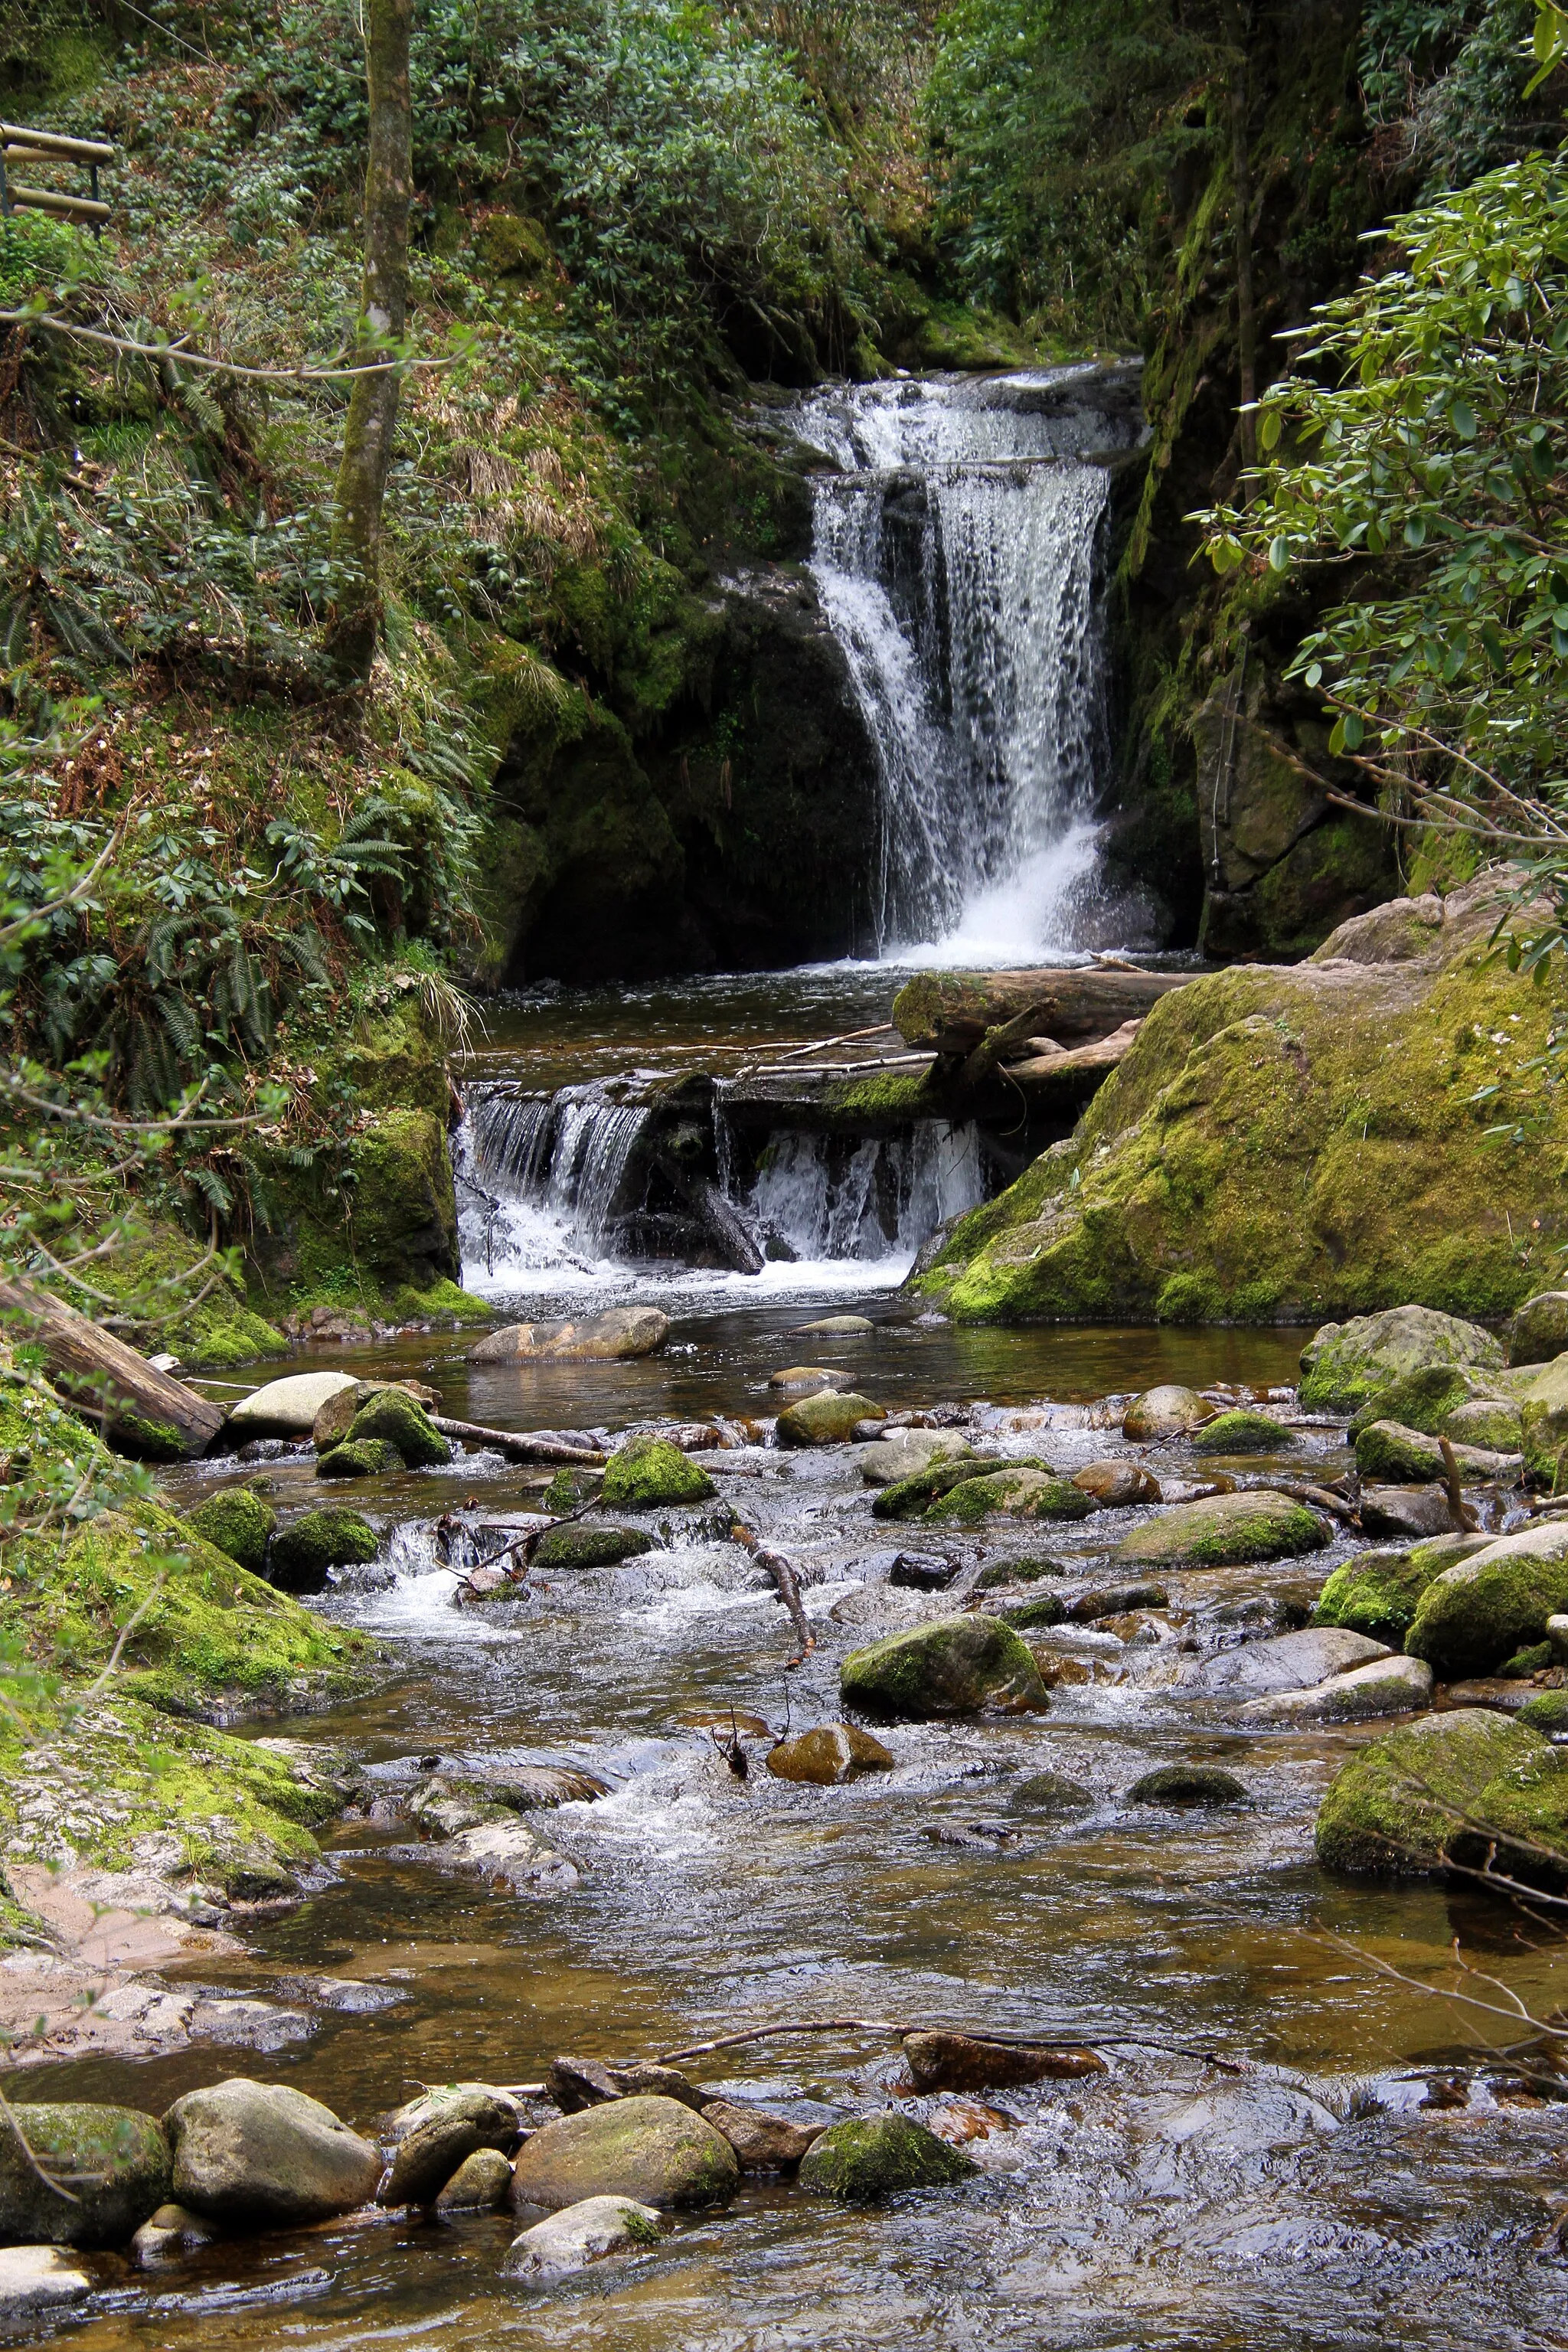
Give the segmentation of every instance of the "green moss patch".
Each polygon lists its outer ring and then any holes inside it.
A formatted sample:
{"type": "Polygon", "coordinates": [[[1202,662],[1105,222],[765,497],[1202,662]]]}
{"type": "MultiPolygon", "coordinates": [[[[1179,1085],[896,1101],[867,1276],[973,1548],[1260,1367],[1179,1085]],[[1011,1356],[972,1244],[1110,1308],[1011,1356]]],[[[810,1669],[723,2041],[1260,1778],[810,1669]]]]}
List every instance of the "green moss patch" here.
{"type": "Polygon", "coordinates": [[[974,2161],[908,2116],[891,2112],[833,2126],[813,2141],[801,2163],[797,2179],[802,2189],[846,2203],[866,2203],[901,2190],[952,2185],[977,2172],[974,2161]]]}
{"type": "Polygon", "coordinates": [[[268,1542],[277,1525],[276,1515],[260,1496],[245,1486],[228,1488],[213,1496],[188,1515],[187,1524],[205,1541],[256,1576],[262,1575],[268,1542]]]}
{"type": "Polygon", "coordinates": [[[1296,1444],[1294,1433],[1266,1415],[1240,1409],[1225,1412],[1194,1433],[1192,1442],[1196,1452],[1223,1454],[1283,1452],[1296,1444]]]}
{"type": "Polygon", "coordinates": [[[1173,1506],[1130,1533],[1118,1547],[1116,1557],[1120,1562],[1227,1566],[1289,1558],[1323,1548],[1330,1539],[1328,1528],[1316,1513],[1288,1496],[1267,1490],[1252,1490],[1173,1506]]]}
{"type": "Polygon", "coordinates": [[[1416,1874],[1443,1869],[1449,1858],[1478,1865],[1495,1837],[1503,1868],[1535,1880],[1568,1878],[1568,1758],[1532,1728],[1489,1710],[1468,1708],[1425,1716],[1373,1741],[1341,1768],[1324,1796],[1316,1824],[1317,1854],[1325,1866],[1348,1873],[1416,1874]]]}
{"type": "Polygon", "coordinates": [[[637,1509],[694,1503],[710,1498],[717,1492],[710,1475],[698,1464],[667,1440],[647,1436],[631,1439],[609,1457],[605,1471],[600,1498],[606,1507],[637,1509]]]}

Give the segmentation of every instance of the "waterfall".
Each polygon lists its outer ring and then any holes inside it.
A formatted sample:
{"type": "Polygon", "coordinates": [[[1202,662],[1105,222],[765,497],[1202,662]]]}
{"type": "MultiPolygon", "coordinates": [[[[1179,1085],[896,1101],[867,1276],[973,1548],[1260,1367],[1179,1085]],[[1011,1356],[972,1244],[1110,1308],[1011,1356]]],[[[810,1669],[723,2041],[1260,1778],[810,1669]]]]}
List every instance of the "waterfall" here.
{"type": "Polygon", "coordinates": [[[458,1197],[459,1238],[466,1269],[494,1276],[510,1266],[586,1272],[605,1257],[606,1236],[649,1115],[644,1106],[614,1102],[600,1086],[567,1087],[548,1097],[500,1093],[479,1098],[464,1118],[454,1141],[454,1173],[458,1197]]]}
{"type": "Polygon", "coordinates": [[[1097,787],[1105,772],[1107,741],[1100,572],[1109,478],[1101,457],[1137,436],[1136,420],[1094,408],[1087,370],[962,382],[832,387],[803,404],[798,429],[839,468],[816,477],[813,574],[879,756],[882,833],[875,892],[879,950],[973,962],[1077,948],[1094,923],[1097,787]]]}
{"type": "Polygon", "coordinates": [[[905,1137],[841,1141],[798,1130],[775,1137],[763,1157],[749,1204],[755,1223],[764,1234],[787,1245],[796,1259],[811,1261],[907,1262],[928,1235],[947,1220],[979,1203],[986,1196],[978,1132],[972,1124],[951,1129],[922,1120],[905,1137]]]}

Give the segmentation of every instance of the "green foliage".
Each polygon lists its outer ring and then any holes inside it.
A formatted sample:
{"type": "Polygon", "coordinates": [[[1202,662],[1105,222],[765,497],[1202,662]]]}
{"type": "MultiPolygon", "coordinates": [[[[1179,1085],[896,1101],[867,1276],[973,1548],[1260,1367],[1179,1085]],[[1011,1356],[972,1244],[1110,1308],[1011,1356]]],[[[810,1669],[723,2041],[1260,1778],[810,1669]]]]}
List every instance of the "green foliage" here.
{"type": "Polygon", "coordinates": [[[1369,125],[1398,131],[1405,164],[1421,172],[1424,195],[1465,184],[1479,174],[1553,137],[1550,110],[1527,104],[1531,37],[1536,12],[1532,0],[1369,0],[1363,11],[1361,77],[1369,125]]]}

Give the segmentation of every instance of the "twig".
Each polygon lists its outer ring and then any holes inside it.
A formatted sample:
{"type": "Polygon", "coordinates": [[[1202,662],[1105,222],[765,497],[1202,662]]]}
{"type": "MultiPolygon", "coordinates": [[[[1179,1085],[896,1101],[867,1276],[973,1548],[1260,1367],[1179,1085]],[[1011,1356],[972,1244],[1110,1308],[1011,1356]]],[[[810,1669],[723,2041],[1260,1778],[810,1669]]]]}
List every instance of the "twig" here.
{"type": "Polygon", "coordinates": [[[327,368],[252,367],[191,351],[181,342],[150,345],[100,330],[93,330],[52,314],[24,310],[0,310],[0,325],[26,325],[49,329],[76,339],[94,342],[121,354],[166,361],[255,381],[321,382],[351,381],[359,375],[434,370],[456,364],[457,354],[421,360],[395,359],[352,366],[327,368]]]}
{"type": "Polygon", "coordinates": [[[754,1533],[737,1521],[731,1527],[731,1539],[741,1544],[773,1576],[780,1600],[788,1612],[800,1646],[798,1655],[785,1663],[790,1669],[800,1664],[816,1645],[805,1612],[795,1571],[786,1557],[761,1540],[754,1533]]]}

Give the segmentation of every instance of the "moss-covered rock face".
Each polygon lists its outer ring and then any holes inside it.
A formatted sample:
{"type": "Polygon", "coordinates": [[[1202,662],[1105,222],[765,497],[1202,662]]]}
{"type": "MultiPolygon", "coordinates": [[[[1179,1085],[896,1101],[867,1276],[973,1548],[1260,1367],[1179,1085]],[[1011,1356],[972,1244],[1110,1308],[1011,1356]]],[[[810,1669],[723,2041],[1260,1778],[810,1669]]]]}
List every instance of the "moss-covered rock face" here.
{"type": "Polygon", "coordinates": [[[1501,1343],[1479,1325],[1417,1305],[1408,1305],[1321,1328],[1302,1350],[1300,1400],[1307,1411],[1361,1414],[1363,1407],[1374,1407],[1374,1417],[1406,1418],[1410,1426],[1426,1430],[1477,1391],[1479,1384],[1465,1377],[1471,1372],[1494,1373],[1502,1370],[1501,1343]]]}
{"type": "Polygon", "coordinates": [[[1329,1530],[1315,1512],[1288,1496],[1267,1490],[1251,1490],[1174,1506],[1130,1533],[1118,1547],[1116,1558],[1122,1562],[1225,1566],[1279,1559],[1321,1549],[1329,1540],[1329,1530]]]}
{"type": "Polygon", "coordinates": [[[421,1404],[400,1390],[391,1387],[378,1391],[356,1413],[348,1431],[348,1443],[378,1442],[392,1446],[406,1466],[415,1469],[446,1466],[452,1459],[451,1444],[435,1429],[421,1404]]]}
{"type": "Polygon", "coordinates": [[[257,1577],[263,1572],[268,1541],[277,1526],[276,1515],[259,1496],[246,1487],[231,1487],[213,1496],[188,1515],[188,1525],[206,1542],[257,1577]]]}
{"type": "MultiPolygon", "coordinates": [[[[872,1516],[880,1519],[904,1520],[921,1517],[931,1505],[963,1483],[973,1482],[978,1475],[974,1460],[937,1458],[905,1477],[891,1481],[879,1491],[872,1501],[872,1516]]],[[[1048,1472],[1048,1466],[1037,1459],[1032,1466],[1048,1472]]]]}
{"type": "MultiPolygon", "coordinates": [[[[1354,1448],[1357,1467],[1364,1479],[1384,1483],[1429,1483],[1444,1479],[1447,1466],[1439,1441],[1391,1420],[1379,1419],[1369,1423],[1356,1435],[1354,1448]]],[[[1496,1475],[1509,1457],[1467,1445],[1454,1445],[1449,1442],[1460,1474],[1473,1478],[1496,1475]]]]}
{"type": "Polygon", "coordinates": [[[80,2103],[51,2104],[28,2102],[0,2120],[0,2242],[105,2247],[122,2245],[170,2194],[173,2159],[158,2118],[127,2107],[80,2103]],[[40,2177],[40,2170],[70,2189],[68,2197],[40,2177]],[[26,2149],[38,2160],[29,2163],[26,2149]]]}
{"type": "Polygon", "coordinates": [[[1342,1627],[1394,1645],[1402,1645],[1426,1587],[1441,1570],[1489,1546],[1491,1538],[1482,1536],[1438,1538],[1405,1549],[1382,1549],[1362,1554],[1344,1563],[1331,1575],[1320,1595],[1311,1619],[1314,1625],[1342,1627]]]}
{"type": "Polygon", "coordinates": [[[611,1526],[563,1526],[548,1533],[534,1549],[531,1565],[541,1570],[569,1571],[611,1566],[655,1549],[655,1538],[644,1530],[611,1526]]]}
{"type": "Polygon", "coordinates": [[[1499,1393],[1498,1375],[1451,1364],[1433,1364],[1373,1390],[1351,1420],[1350,1432],[1352,1438],[1373,1421],[1387,1420],[1430,1436],[1455,1433],[1450,1426],[1454,1415],[1478,1401],[1507,1412],[1510,1402],[1499,1393]]]}
{"type": "Polygon", "coordinates": [[[892,2112],[834,2125],[816,2138],[800,2164],[798,2181],[802,2189],[846,2203],[868,2203],[901,2190],[952,2185],[978,2172],[973,2160],[905,2115],[892,2112]]]}
{"type": "Polygon", "coordinates": [[[1559,1738],[1568,1735],[1568,1689],[1544,1690],[1530,1699],[1519,1710],[1514,1720],[1550,1738],[1559,1738]]]}
{"type": "Polygon", "coordinates": [[[268,1560],[268,1578],[286,1593],[323,1590],[331,1568],[374,1560],[378,1548],[375,1529],[360,1514],[338,1507],[309,1511],[274,1537],[268,1560]]]}
{"type": "Polygon", "coordinates": [[[928,1522],[973,1525],[995,1511],[1029,1519],[1078,1520],[1088,1517],[1095,1507],[1093,1496],[1069,1481],[1037,1469],[1017,1466],[960,1481],[923,1514],[928,1522]]]}
{"type": "Polygon", "coordinates": [[[315,1472],[316,1477],[326,1480],[349,1479],[386,1475],[402,1470],[405,1463],[396,1446],[382,1439],[350,1440],[331,1448],[319,1456],[315,1472]]]}
{"type": "Polygon", "coordinates": [[[600,1498],[606,1507],[636,1509],[693,1503],[710,1498],[716,1491],[712,1480],[700,1465],[668,1440],[642,1436],[629,1441],[610,1456],[605,1467],[600,1498]]]}
{"type": "Polygon", "coordinates": [[[1513,1317],[1509,1331],[1508,1361],[1511,1367],[1526,1367],[1546,1363],[1568,1350],[1568,1290],[1542,1293],[1525,1301],[1513,1317]]]}
{"type": "Polygon", "coordinates": [[[1316,1822],[1316,1852],[1326,1867],[1352,1874],[1421,1874],[1441,1869],[1449,1857],[1474,1865],[1496,1835],[1503,1867],[1533,1879],[1568,1875],[1568,1758],[1536,1731],[1489,1710],[1466,1708],[1426,1716],[1370,1743],[1339,1770],[1324,1796],[1316,1822]],[[1564,1856],[1563,1872],[1510,1843],[1521,1838],[1564,1856]]]}
{"type": "Polygon", "coordinates": [[[1100,1090],[1070,1139],[1047,1151],[1006,1193],[961,1221],[935,1265],[914,1284],[961,1321],[1163,1319],[1321,1322],[1416,1301],[1466,1318],[1509,1314],[1535,1286],[1534,1266],[1568,1235],[1568,1216],[1555,1172],[1568,1156],[1568,1102],[1542,1093],[1529,1073],[1563,1005],[1485,953],[1499,899],[1483,885],[1450,896],[1431,953],[1402,961],[1367,962],[1359,924],[1345,925],[1306,965],[1233,968],[1168,994],[1150,1011],[1129,1054],[1100,1090]],[[1485,1132],[1518,1113],[1531,1139],[1516,1147],[1485,1132]]]}
{"type": "Polygon", "coordinates": [[[298,1169],[281,1156],[259,1155],[258,1223],[250,1245],[252,1259],[267,1279],[268,1297],[285,1294],[294,1313],[306,1302],[321,1302],[353,1314],[433,1320],[462,1310],[489,1313],[455,1286],[460,1270],[453,1181],[444,1113],[416,1106],[386,1108],[354,1131],[340,1168],[298,1169]]]}
{"type": "Polygon", "coordinates": [[[840,1665],[840,1687],[845,1702],[879,1712],[919,1719],[976,1713],[985,1708],[1043,1710],[1048,1705],[1046,1690],[1032,1653],[1012,1630],[989,1615],[976,1614],[943,1618],[893,1634],[848,1655],[840,1665]]]}
{"type": "Polygon", "coordinates": [[[1556,1494],[1568,1486],[1568,1355],[1563,1355],[1537,1370],[1519,1392],[1525,1474],[1532,1483],[1556,1494]]]}
{"type": "Polygon", "coordinates": [[[1548,1618],[1568,1607],[1568,1527],[1546,1525],[1496,1541],[1437,1573],[1423,1591],[1404,1645],[1410,1654],[1426,1660],[1441,1678],[1489,1674],[1521,1649],[1545,1639],[1548,1618]]]}
{"type": "Polygon", "coordinates": [[[1498,1453],[1520,1454],[1523,1444],[1522,1418],[1519,1406],[1501,1399],[1475,1398],[1458,1406],[1447,1415],[1441,1433],[1447,1436],[1457,1447],[1467,1446],[1498,1453]]]}
{"type": "Polygon", "coordinates": [[[1239,1409],[1220,1414],[1195,1432],[1193,1442],[1196,1451],[1219,1454],[1283,1452],[1296,1444],[1294,1433],[1265,1414],[1239,1409]]]}

